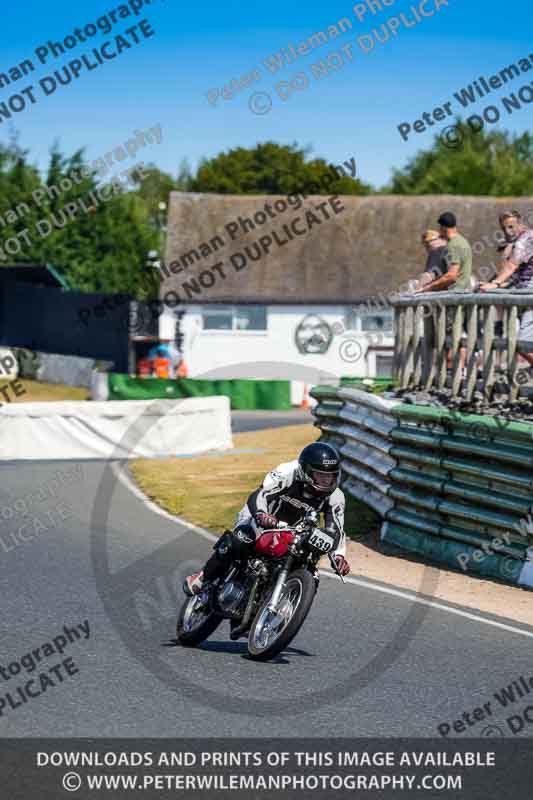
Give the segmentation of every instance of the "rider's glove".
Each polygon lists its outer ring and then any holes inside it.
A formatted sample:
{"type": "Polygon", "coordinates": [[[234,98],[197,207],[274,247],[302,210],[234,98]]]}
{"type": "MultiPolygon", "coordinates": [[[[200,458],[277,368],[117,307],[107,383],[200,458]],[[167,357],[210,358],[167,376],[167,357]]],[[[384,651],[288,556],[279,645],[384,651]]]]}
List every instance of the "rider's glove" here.
{"type": "Polygon", "coordinates": [[[338,554],[334,558],[336,566],[340,574],[344,577],[350,573],[350,565],[343,555],[338,554]]]}
{"type": "Polygon", "coordinates": [[[265,529],[277,527],[278,521],[276,517],[270,514],[263,512],[258,512],[255,516],[255,521],[258,526],[265,529]]]}

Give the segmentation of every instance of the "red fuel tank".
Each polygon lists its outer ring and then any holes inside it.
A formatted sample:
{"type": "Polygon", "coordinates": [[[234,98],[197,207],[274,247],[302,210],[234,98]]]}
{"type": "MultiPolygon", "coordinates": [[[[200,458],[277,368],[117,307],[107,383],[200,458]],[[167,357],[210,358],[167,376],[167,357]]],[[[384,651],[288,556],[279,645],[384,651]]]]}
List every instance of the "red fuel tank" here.
{"type": "Polygon", "coordinates": [[[285,530],[269,531],[262,534],[256,541],[256,551],[260,554],[275,557],[282,557],[288,552],[288,545],[292,542],[294,535],[291,531],[285,530]]]}

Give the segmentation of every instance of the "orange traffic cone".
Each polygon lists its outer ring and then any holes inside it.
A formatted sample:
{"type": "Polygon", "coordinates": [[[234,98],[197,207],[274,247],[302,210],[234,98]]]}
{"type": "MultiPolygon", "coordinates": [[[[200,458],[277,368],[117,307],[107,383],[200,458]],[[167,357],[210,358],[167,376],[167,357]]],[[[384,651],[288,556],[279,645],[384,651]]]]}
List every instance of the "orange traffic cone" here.
{"type": "Polygon", "coordinates": [[[177,377],[180,378],[187,378],[188,376],[188,371],[186,363],[184,359],[182,359],[178,367],[177,373],[177,377]]]}
{"type": "Polygon", "coordinates": [[[154,369],[156,377],[166,379],[168,379],[169,375],[170,360],[167,358],[156,357],[154,360],[154,369]]]}
{"type": "Polygon", "coordinates": [[[311,406],[310,406],[308,389],[307,384],[304,384],[304,389],[303,398],[300,407],[303,410],[309,410],[311,406]]]}

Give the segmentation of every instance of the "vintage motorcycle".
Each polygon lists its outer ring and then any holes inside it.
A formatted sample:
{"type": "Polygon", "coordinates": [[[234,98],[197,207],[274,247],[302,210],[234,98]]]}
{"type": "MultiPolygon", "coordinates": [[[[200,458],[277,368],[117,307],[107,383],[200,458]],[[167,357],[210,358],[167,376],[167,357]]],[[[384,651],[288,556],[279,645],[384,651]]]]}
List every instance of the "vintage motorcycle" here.
{"type": "Polygon", "coordinates": [[[319,582],[317,566],[320,557],[327,555],[334,571],[342,578],[334,561],[335,533],[318,527],[319,513],[310,510],[295,526],[280,522],[275,529],[265,530],[256,541],[254,555],[244,563],[237,561],[230,566],[225,576],[214,581],[197,595],[186,599],[180,611],[177,624],[177,641],[184,646],[196,646],[212,634],[224,619],[230,619],[230,639],[235,640],[248,635],[248,654],[252,660],[268,661],[284,650],[297,634],[309,613],[319,582]]]}

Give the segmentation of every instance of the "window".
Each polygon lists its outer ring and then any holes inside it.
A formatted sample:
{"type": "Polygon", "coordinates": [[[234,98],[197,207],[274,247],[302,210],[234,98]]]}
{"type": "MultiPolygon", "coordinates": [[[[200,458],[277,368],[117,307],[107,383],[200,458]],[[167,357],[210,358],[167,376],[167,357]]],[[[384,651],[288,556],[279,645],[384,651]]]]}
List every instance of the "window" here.
{"type": "Polygon", "coordinates": [[[213,307],[204,308],[202,313],[203,325],[203,330],[252,331],[267,331],[267,311],[265,306],[211,306],[213,307]]]}
{"type": "Polygon", "coordinates": [[[393,319],[392,312],[385,312],[387,311],[374,314],[362,314],[361,317],[363,331],[373,332],[377,331],[386,332],[393,332],[393,319]]]}
{"type": "Polygon", "coordinates": [[[231,307],[218,307],[203,311],[203,330],[232,330],[233,320],[233,311],[231,307]]]}
{"type": "Polygon", "coordinates": [[[359,316],[357,309],[353,307],[345,309],[344,324],[346,329],[350,331],[357,330],[357,323],[359,316]]]}
{"type": "Polygon", "coordinates": [[[393,369],[393,355],[376,355],[376,378],[391,378],[393,369]]]}
{"type": "Polygon", "coordinates": [[[248,307],[240,307],[235,310],[235,322],[234,329],[239,330],[253,330],[258,331],[267,329],[266,318],[266,306],[250,306],[248,307]]]}
{"type": "Polygon", "coordinates": [[[378,306],[367,303],[367,304],[352,307],[345,310],[345,329],[352,331],[362,330],[364,332],[388,332],[392,334],[393,330],[393,311],[389,309],[383,309],[378,306]]]}

